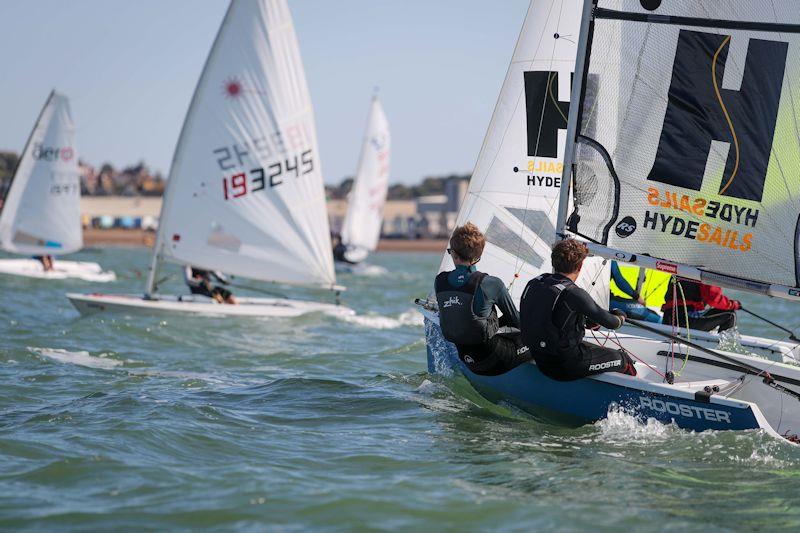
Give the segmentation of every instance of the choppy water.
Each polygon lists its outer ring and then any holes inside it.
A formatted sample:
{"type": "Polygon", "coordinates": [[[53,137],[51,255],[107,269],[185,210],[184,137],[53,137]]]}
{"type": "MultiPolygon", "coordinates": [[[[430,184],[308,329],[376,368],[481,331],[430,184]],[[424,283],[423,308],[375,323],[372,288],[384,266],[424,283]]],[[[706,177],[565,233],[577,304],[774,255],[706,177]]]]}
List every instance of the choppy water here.
{"type": "MultiPolygon", "coordinates": [[[[285,320],[95,317],[81,319],[61,293],[68,290],[140,291],[149,253],[142,249],[104,249],[77,254],[115,270],[121,279],[101,287],[77,282],[46,282],[0,277],[3,302],[0,311],[0,525],[4,529],[264,529],[494,529],[507,530],[604,528],[738,530],[800,527],[800,450],[756,433],[690,433],[659,424],[640,426],[624,415],[577,429],[547,425],[508,408],[486,404],[462,378],[445,379],[426,374],[422,324],[410,301],[426,292],[440,257],[432,254],[379,254],[372,260],[391,271],[386,278],[339,276],[350,289],[344,299],[363,316],[348,321],[321,316],[285,320]]],[[[790,304],[745,298],[752,307],[791,324],[800,321],[790,304]]],[[[744,331],[775,334],[742,316],[744,331]]],[[[177,272],[164,288],[180,288],[177,272]]]]}

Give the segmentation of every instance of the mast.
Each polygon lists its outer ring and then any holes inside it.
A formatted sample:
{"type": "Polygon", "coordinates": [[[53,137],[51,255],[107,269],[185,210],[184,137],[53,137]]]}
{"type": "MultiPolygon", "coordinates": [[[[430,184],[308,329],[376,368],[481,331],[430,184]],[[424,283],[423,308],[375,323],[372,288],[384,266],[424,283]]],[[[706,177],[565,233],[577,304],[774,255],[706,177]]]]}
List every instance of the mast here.
{"type": "Polygon", "coordinates": [[[591,19],[593,10],[596,5],[597,0],[584,0],[576,59],[575,74],[570,100],[571,104],[568,117],[567,134],[560,191],[556,232],[557,237],[563,236],[568,209],[570,188],[575,150],[578,124],[582,106],[581,102],[586,74],[589,36],[592,23],[591,19]]]}

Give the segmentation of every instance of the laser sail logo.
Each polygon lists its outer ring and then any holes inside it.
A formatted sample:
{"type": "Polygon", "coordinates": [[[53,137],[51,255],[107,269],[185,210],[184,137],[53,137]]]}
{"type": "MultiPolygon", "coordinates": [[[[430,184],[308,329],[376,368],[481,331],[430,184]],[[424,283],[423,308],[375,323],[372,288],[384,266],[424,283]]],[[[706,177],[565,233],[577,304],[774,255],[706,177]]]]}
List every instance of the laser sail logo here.
{"type": "Polygon", "coordinates": [[[700,191],[713,141],[728,143],[729,147],[719,194],[746,200],[761,201],[774,137],[788,51],[788,42],[754,39],[749,39],[740,90],[722,88],[731,36],[727,35],[680,30],[668,96],[668,103],[655,161],[647,179],[653,181],[700,191]]]}

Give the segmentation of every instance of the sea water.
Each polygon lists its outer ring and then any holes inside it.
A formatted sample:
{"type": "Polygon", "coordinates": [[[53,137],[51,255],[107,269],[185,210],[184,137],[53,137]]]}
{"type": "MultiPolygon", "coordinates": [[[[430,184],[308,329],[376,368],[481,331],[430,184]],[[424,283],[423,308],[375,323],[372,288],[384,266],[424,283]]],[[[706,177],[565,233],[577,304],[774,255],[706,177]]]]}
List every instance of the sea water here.
{"type": "MultiPolygon", "coordinates": [[[[754,432],[697,434],[653,422],[641,424],[621,412],[593,425],[573,429],[541,422],[509,406],[488,404],[457,374],[450,377],[427,375],[422,321],[411,301],[427,293],[441,256],[435,254],[378,253],[369,260],[389,271],[377,276],[341,274],[338,281],[349,287],[342,300],[360,314],[344,320],[316,314],[293,319],[240,319],[178,316],[79,316],[62,294],[68,291],[141,292],[149,256],[146,249],[105,248],[76,253],[76,259],[97,261],[116,272],[120,280],[106,285],[0,277],[0,528],[9,530],[90,529],[350,530],[355,529],[476,530],[589,529],[684,530],[795,529],[800,527],[800,449],[754,432]]],[[[753,310],[794,326],[800,321],[793,304],[739,295],[753,310]]],[[[323,293],[237,280],[246,285],[302,297],[331,298],[323,293]]],[[[739,323],[743,332],[774,336],[779,333],[742,315],[739,323]]],[[[167,266],[163,292],[182,291],[179,268],[167,266]]]]}

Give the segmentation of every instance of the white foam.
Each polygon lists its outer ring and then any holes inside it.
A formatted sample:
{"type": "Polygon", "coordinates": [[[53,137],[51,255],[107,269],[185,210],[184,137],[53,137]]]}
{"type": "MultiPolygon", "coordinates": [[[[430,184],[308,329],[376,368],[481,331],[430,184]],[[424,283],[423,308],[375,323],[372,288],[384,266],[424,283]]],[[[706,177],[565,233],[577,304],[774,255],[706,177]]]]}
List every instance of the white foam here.
{"type": "Polygon", "coordinates": [[[621,409],[612,407],[609,411],[607,417],[594,424],[600,430],[603,438],[608,440],[628,442],[635,441],[647,441],[664,439],[675,432],[674,426],[662,423],[652,418],[648,418],[644,423],[635,417],[621,409]]]}
{"type": "Polygon", "coordinates": [[[342,317],[345,321],[356,324],[363,327],[374,329],[395,329],[406,326],[423,326],[423,319],[422,315],[414,310],[410,310],[399,314],[397,317],[393,317],[380,315],[355,315],[342,317]]]}
{"type": "Polygon", "coordinates": [[[106,353],[95,357],[86,351],[70,351],[62,349],[42,348],[28,347],[29,351],[36,354],[56,361],[65,364],[72,364],[89,368],[106,369],[112,369],[123,365],[125,361],[109,358],[106,353]]]}

